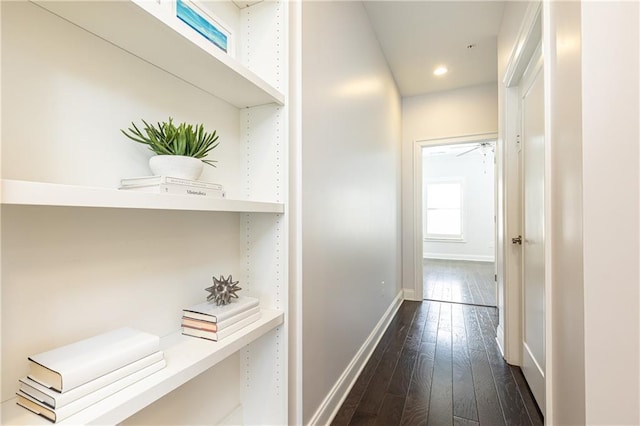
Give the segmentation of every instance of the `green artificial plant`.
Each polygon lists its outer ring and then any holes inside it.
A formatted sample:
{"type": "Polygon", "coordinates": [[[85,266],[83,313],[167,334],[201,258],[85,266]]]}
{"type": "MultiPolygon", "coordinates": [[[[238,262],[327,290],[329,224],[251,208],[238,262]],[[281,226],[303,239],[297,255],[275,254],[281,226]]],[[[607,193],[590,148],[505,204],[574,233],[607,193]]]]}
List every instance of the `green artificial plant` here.
{"type": "Polygon", "coordinates": [[[128,132],[121,129],[122,133],[133,141],[147,145],[150,150],[159,155],[178,155],[192,157],[196,158],[211,166],[215,167],[214,160],[202,160],[208,153],[219,145],[218,138],[215,130],[211,133],[205,132],[202,124],[194,126],[190,124],[182,123],[177,126],[173,125],[173,119],[170,117],[168,122],[157,123],[157,126],[151,125],[144,120],[142,120],[145,126],[142,133],[132,121],[133,128],[128,128],[128,132]]]}

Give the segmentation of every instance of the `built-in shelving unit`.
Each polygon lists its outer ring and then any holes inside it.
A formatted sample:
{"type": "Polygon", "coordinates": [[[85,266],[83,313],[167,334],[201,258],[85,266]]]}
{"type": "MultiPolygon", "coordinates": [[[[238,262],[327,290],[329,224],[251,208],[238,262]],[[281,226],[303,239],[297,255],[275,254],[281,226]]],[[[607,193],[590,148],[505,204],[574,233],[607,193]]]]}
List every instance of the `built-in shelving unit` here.
{"type": "Polygon", "coordinates": [[[2,204],[9,205],[21,205],[44,206],[118,208],[171,210],[260,213],[284,213],[284,203],[249,201],[195,196],[152,193],[104,188],[89,187],[14,180],[2,180],[2,204]]]}
{"type": "MultiPolygon", "coordinates": [[[[209,423],[240,418],[247,424],[287,424],[288,384],[288,269],[287,207],[288,181],[287,72],[289,15],[286,0],[206,2],[231,17],[237,52],[226,54],[176,18],[171,0],[65,1],[2,2],[2,58],[11,64],[3,70],[3,104],[3,123],[3,161],[0,194],[2,214],[2,322],[13,326],[3,334],[2,425],[51,424],[16,404],[13,396],[18,378],[27,374],[27,356],[104,332],[115,325],[129,325],[161,335],[167,367],[61,422],[65,424],[126,424],[132,416],[154,416],[159,404],[179,404],[193,402],[181,392],[190,384],[212,399],[187,410],[166,405],[168,414],[192,415],[209,423]],[[105,187],[125,176],[140,176],[140,146],[119,144],[112,134],[132,119],[169,113],[226,129],[226,136],[215,172],[233,199],[134,192],[105,187]],[[178,331],[181,309],[204,299],[202,283],[219,273],[231,274],[242,283],[243,294],[260,299],[261,319],[217,343],[182,335],[178,331]],[[221,389],[232,395],[228,399],[216,398],[221,389]],[[77,164],[91,165],[75,174],[77,164]],[[207,380],[211,371],[221,379],[207,380]]],[[[186,419],[184,424],[204,422],[186,419]]]]}
{"type": "MultiPolygon", "coordinates": [[[[215,342],[183,335],[177,332],[164,337],[161,342],[167,364],[165,368],[80,412],[57,423],[72,425],[107,424],[117,424],[213,366],[283,323],[283,313],[278,311],[263,310],[261,319],[219,342],[215,342]]],[[[49,421],[18,406],[14,398],[2,404],[3,425],[51,425],[49,421]]]]}
{"type": "Polygon", "coordinates": [[[140,0],[117,1],[72,2],[64,1],[35,1],[38,5],[166,71],[239,108],[248,107],[271,103],[284,105],[284,95],[236,60],[196,34],[183,23],[170,13],[171,8],[163,8],[157,2],[140,0]]]}

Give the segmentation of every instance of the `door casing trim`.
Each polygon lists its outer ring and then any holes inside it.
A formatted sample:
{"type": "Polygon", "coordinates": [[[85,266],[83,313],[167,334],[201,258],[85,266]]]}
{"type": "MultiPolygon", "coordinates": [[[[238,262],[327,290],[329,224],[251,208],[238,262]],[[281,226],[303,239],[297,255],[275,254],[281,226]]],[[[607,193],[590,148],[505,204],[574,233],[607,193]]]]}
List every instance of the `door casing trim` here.
{"type": "Polygon", "coordinates": [[[497,141],[497,133],[494,132],[490,133],[484,133],[449,137],[423,140],[414,140],[413,147],[414,192],[413,196],[414,204],[414,251],[415,255],[414,270],[414,278],[415,288],[413,294],[414,300],[423,300],[423,238],[422,209],[423,202],[422,195],[423,191],[422,172],[422,148],[427,147],[461,144],[486,141],[497,141]]]}

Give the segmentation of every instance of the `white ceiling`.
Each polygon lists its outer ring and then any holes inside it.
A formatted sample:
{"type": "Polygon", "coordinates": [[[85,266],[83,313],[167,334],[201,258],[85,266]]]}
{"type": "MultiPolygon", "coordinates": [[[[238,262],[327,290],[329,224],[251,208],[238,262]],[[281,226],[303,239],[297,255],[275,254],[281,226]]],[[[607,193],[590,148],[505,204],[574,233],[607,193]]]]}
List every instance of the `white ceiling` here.
{"type": "Polygon", "coordinates": [[[364,5],[402,96],[410,96],[493,82],[497,81],[497,53],[496,40],[503,13],[505,1],[424,1],[363,1],[364,5]],[[438,77],[433,75],[433,69],[443,65],[449,69],[448,73],[438,77]],[[471,49],[466,46],[476,45],[471,49]]]}

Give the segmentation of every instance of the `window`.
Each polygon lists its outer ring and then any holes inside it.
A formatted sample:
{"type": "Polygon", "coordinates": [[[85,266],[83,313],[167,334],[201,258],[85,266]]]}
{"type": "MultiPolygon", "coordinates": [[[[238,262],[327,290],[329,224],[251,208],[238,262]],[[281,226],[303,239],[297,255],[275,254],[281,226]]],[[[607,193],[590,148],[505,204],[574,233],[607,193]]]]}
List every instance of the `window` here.
{"type": "Polygon", "coordinates": [[[455,181],[451,180],[449,181],[430,182],[426,184],[425,193],[425,238],[432,239],[456,239],[461,240],[463,236],[462,203],[463,195],[463,185],[461,180],[455,181]]]}

